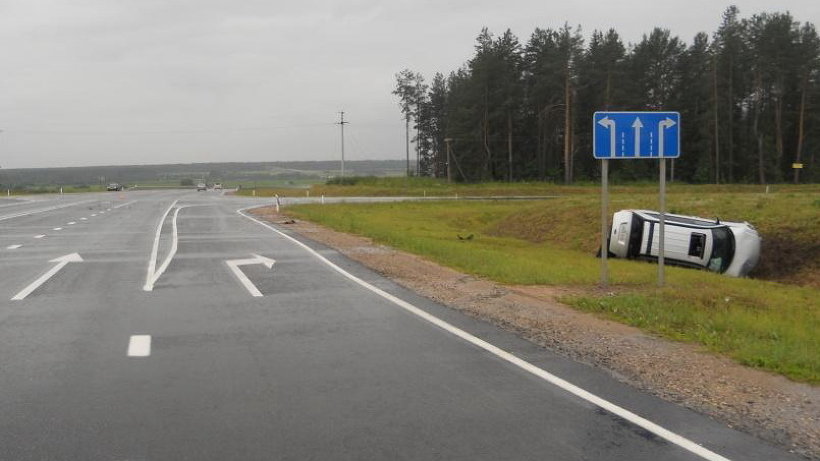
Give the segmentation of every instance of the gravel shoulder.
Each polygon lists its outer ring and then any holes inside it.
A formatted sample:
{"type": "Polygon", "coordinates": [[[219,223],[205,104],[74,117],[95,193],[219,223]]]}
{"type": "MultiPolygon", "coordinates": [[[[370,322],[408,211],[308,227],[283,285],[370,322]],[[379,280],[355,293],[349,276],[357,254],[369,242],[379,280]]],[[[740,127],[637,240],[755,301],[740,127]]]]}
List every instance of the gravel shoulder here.
{"type": "MultiPolygon", "coordinates": [[[[571,358],[605,369],[620,381],[715,418],[728,425],[776,444],[810,459],[820,460],[820,388],[790,381],[783,377],[740,365],[726,358],[709,353],[696,345],[673,342],[643,332],[638,329],[580,312],[558,302],[557,297],[578,292],[578,288],[547,286],[513,286],[500,284],[461,273],[411,254],[373,243],[370,239],[338,232],[309,222],[300,221],[281,225],[305,237],[331,247],[402,285],[440,303],[513,331],[533,342],[571,358]]],[[[273,208],[254,209],[255,214],[275,224],[290,222],[290,218],[277,214],[273,208]]]]}

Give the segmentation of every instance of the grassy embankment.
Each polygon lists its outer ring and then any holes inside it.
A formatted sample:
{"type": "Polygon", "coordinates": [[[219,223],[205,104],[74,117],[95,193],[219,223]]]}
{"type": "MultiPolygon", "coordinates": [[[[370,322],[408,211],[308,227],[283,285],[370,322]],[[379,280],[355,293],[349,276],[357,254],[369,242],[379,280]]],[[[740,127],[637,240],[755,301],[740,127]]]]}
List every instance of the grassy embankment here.
{"type": "MultiPolygon", "coordinates": [[[[798,255],[765,252],[757,276],[788,282],[784,283],[758,279],[736,279],[707,272],[669,267],[665,289],[655,288],[657,265],[623,260],[611,260],[612,287],[607,294],[595,288],[599,275],[599,260],[593,256],[598,247],[599,207],[596,187],[521,186],[489,185],[465,186],[458,191],[479,190],[507,191],[509,195],[520,195],[520,187],[566,195],[560,198],[541,201],[513,202],[492,201],[488,202],[465,201],[374,204],[301,205],[287,208],[289,213],[343,231],[367,236],[378,242],[420,255],[458,270],[508,284],[541,284],[574,286],[581,294],[561,299],[578,309],[593,312],[672,339],[702,344],[706,349],[727,355],[744,364],[780,373],[790,378],[815,384],[820,383],[820,274],[818,246],[820,239],[820,188],[813,186],[777,186],[773,194],[753,193],[760,186],[672,186],[668,199],[670,211],[705,216],[719,216],[728,220],[747,220],[755,224],[765,239],[764,248],[795,246],[798,255]],[[471,241],[458,240],[457,235],[475,234],[471,241]]],[[[626,208],[657,208],[656,186],[617,187],[611,202],[611,210],[626,208]]],[[[370,195],[359,189],[354,195],[370,195]]]]}
{"type": "MultiPolygon", "coordinates": [[[[448,184],[442,181],[430,178],[378,177],[353,177],[343,179],[347,184],[329,184],[306,181],[289,181],[276,184],[247,182],[242,183],[242,189],[236,194],[247,196],[255,195],[261,197],[271,197],[276,194],[282,197],[305,197],[308,191],[311,197],[323,196],[330,197],[380,196],[399,197],[462,197],[515,196],[548,196],[574,194],[596,195],[600,193],[598,183],[577,184],[572,186],[565,186],[542,182],[519,182],[515,183],[493,182],[465,184],[459,183],[448,184]]],[[[669,184],[669,192],[697,191],[702,192],[746,192],[755,193],[765,191],[765,186],[755,185],[699,185],[669,184]]],[[[627,185],[610,184],[612,192],[657,194],[658,186],[656,182],[648,183],[631,183],[627,185]]],[[[819,191],[820,187],[813,185],[772,185],[770,191],[819,191]]],[[[231,182],[226,187],[235,185],[231,182]]]]}

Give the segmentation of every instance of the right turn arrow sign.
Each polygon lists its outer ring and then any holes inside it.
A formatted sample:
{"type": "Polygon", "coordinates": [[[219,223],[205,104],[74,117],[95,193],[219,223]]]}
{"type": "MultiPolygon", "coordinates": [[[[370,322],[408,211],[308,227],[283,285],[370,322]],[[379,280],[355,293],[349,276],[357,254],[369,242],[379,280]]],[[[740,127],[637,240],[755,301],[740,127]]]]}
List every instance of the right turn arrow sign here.
{"type": "Polygon", "coordinates": [[[252,254],[252,258],[225,261],[226,263],[242,285],[243,285],[252,296],[257,297],[262,297],[263,295],[241,270],[238,266],[261,264],[265,266],[269,269],[272,269],[275,262],[275,260],[255,254],[252,254]]]}

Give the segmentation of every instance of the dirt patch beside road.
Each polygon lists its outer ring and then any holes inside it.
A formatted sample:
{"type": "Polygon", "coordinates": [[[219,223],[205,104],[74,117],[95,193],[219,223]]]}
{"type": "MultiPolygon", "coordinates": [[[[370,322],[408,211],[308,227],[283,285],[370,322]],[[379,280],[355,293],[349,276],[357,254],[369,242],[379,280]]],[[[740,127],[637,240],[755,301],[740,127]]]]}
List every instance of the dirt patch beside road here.
{"type": "MultiPolygon", "coordinates": [[[[742,366],[728,359],[705,352],[697,346],[668,341],[642,332],[637,329],[575,310],[556,301],[562,295],[573,294],[580,289],[548,286],[508,286],[476,278],[433,263],[417,256],[372,243],[369,239],[337,232],[311,223],[299,221],[286,227],[308,238],[329,246],[422,295],[448,306],[516,332],[529,340],[571,358],[603,368],[622,381],[668,400],[688,407],[812,459],[820,459],[820,389],[790,381],[782,377],[742,366]]],[[[290,220],[271,209],[256,209],[255,214],[273,223],[290,220]]]]}

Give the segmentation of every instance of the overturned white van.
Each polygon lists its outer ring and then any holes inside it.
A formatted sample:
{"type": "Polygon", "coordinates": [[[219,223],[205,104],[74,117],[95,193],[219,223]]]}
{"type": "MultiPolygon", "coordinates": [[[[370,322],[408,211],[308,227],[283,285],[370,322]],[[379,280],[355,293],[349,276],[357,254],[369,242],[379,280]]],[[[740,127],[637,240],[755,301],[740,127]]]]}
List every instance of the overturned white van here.
{"type": "MultiPolygon", "coordinates": [[[[665,243],[664,258],[666,263],[676,265],[703,269],[738,277],[747,275],[756,265],[760,257],[761,238],[753,226],[746,222],[724,222],[696,217],[671,214],[665,214],[665,243]]],[[[614,214],[609,239],[609,254],[615,257],[657,261],[659,252],[659,212],[644,210],[621,210],[614,214]]]]}

